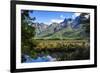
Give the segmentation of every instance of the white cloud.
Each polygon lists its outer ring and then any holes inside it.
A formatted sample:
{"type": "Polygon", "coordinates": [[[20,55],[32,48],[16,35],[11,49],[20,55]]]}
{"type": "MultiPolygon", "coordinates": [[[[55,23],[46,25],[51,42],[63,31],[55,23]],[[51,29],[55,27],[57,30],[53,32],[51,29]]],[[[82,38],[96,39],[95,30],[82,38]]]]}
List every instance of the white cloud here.
{"type": "Polygon", "coordinates": [[[52,23],[50,22],[45,22],[46,25],[50,25],[52,23]]]}
{"type": "Polygon", "coordinates": [[[74,13],[75,16],[78,16],[82,13],[74,13]]]}
{"type": "Polygon", "coordinates": [[[62,19],[52,19],[51,22],[52,24],[54,22],[59,23],[63,21],[62,19]]]}
{"type": "Polygon", "coordinates": [[[72,16],[73,20],[74,19],[82,13],[74,13],[72,16]]]}
{"type": "Polygon", "coordinates": [[[87,18],[88,19],[89,18],[89,14],[84,16],[87,18]]]}
{"type": "Polygon", "coordinates": [[[63,19],[51,19],[50,22],[45,22],[45,24],[49,25],[55,22],[55,23],[59,23],[63,21],[63,19]]]}
{"type": "Polygon", "coordinates": [[[59,15],[61,16],[59,17],[64,19],[65,17],[63,15],[59,15]]]}

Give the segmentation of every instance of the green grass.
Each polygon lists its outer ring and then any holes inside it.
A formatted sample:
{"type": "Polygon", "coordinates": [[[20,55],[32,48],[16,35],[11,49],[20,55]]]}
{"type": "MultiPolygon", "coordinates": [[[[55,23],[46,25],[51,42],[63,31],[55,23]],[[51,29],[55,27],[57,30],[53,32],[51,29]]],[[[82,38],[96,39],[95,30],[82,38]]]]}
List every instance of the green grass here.
{"type": "Polygon", "coordinates": [[[36,47],[33,48],[40,49],[54,49],[57,48],[55,49],[68,48],[88,48],[89,47],[89,43],[88,40],[38,40],[34,41],[38,43],[37,44],[36,47]]]}

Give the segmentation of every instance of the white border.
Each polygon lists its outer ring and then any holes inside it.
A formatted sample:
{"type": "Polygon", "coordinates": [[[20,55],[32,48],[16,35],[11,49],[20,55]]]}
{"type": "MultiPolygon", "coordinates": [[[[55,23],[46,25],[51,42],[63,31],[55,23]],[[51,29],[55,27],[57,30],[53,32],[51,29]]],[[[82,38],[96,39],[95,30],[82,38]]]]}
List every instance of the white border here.
{"type": "Polygon", "coordinates": [[[94,64],[94,9],[90,9],[78,8],[64,7],[58,7],[44,6],[27,5],[16,5],[16,69],[31,68],[47,67],[53,67],[57,66],[55,67],[60,66],[68,66],[79,65],[94,64]],[[48,11],[46,10],[51,11],[62,11],[66,12],[64,11],[71,12],[85,12],[90,13],[90,26],[91,24],[90,29],[90,46],[91,44],[90,49],[90,60],[80,60],[74,61],[76,60],[72,61],[67,61],[53,62],[43,62],[39,63],[41,62],[37,63],[39,62],[35,63],[21,63],[21,9],[34,10],[44,10],[48,11]]]}

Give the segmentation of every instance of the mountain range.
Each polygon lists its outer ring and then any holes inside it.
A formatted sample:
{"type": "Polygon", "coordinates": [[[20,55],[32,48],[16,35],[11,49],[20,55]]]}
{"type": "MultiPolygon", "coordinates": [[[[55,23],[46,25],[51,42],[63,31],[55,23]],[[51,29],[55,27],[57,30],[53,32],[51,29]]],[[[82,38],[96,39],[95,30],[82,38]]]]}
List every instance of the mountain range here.
{"type": "Polygon", "coordinates": [[[34,38],[35,39],[77,39],[88,38],[88,37],[85,32],[86,29],[84,29],[84,25],[90,25],[90,17],[88,13],[82,13],[74,19],[70,18],[66,18],[61,22],[60,23],[54,22],[49,25],[42,23],[35,23],[34,22],[33,27],[35,27],[35,30],[36,34],[34,38]]]}

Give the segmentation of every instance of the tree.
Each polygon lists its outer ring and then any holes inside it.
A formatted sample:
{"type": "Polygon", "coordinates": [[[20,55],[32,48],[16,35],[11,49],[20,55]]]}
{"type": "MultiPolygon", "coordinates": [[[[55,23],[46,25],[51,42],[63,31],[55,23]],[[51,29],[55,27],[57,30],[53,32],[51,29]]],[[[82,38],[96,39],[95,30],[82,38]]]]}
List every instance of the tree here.
{"type": "Polygon", "coordinates": [[[32,38],[34,37],[35,33],[35,28],[33,27],[32,26],[33,21],[36,19],[35,17],[33,18],[30,17],[29,14],[30,13],[34,12],[30,10],[22,10],[21,13],[21,48],[22,54],[30,54],[31,51],[34,45],[33,41],[32,43],[32,38]]]}

